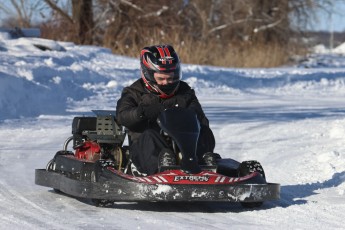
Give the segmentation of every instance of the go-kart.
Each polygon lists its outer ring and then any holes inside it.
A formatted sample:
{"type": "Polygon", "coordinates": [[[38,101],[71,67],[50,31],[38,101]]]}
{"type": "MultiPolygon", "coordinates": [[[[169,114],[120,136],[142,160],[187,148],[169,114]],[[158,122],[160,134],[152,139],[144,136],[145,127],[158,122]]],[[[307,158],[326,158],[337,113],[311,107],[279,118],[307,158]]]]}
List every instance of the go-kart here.
{"type": "Polygon", "coordinates": [[[168,202],[183,201],[199,201],[240,202],[243,206],[252,208],[261,206],[264,201],[280,199],[280,184],[267,182],[263,168],[259,162],[255,161],[238,162],[232,159],[217,159],[215,165],[199,165],[196,155],[196,148],[200,130],[200,125],[196,115],[191,109],[167,109],[159,115],[157,120],[163,136],[169,141],[176,156],[176,165],[160,167],[156,174],[147,176],[134,176],[131,171],[131,160],[128,145],[124,145],[128,131],[117,123],[114,111],[107,111],[101,110],[93,111],[97,116],[81,117],[74,117],[72,125],[72,136],[65,141],[63,149],[57,152],[51,161],[49,161],[45,169],[35,169],[35,184],[50,187],[57,191],[76,197],[90,199],[97,205],[105,201],[164,201],[168,202]],[[73,151],[69,150],[71,142],[73,151]]]}

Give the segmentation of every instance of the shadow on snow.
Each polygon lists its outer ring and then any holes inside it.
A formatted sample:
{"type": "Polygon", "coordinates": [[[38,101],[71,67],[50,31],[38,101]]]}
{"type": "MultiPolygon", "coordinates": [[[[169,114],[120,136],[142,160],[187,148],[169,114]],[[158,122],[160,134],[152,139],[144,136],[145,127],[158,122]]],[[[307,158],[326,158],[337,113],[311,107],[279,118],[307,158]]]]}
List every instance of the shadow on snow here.
{"type": "Polygon", "coordinates": [[[281,198],[279,202],[279,206],[286,207],[288,207],[294,205],[299,205],[304,204],[308,202],[306,198],[319,193],[315,192],[320,189],[325,189],[329,188],[336,187],[345,182],[345,171],[342,172],[334,174],[331,179],[328,180],[323,182],[319,182],[304,184],[291,185],[281,186],[281,198]]]}

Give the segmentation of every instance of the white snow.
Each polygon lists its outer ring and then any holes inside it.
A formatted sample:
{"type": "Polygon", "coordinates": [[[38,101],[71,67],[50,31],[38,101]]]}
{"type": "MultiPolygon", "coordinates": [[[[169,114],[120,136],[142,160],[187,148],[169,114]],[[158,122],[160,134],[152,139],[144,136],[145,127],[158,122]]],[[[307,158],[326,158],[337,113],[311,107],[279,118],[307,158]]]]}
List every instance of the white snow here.
{"type": "MultiPolygon", "coordinates": [[[[44,167],[71,134],[71,122],[74,115],[90,115],[92,109],[107,109],[114,110],[122,89],[139,78],[139,63],[137,59],[114,55],[107,49],[89,46],[78,46],[68,43],[26,38],[12,39],[2,32],[0,39],[0,223],[1,229],[163,229],[328,229],[342,229],[345,216],[345,54],[314,54],[298,66],[266,69],[241,69],[191,65],[183,65],[183,79],[194,87],[208,117],[217,141],[216,151],[225,158],[230,157],[240,161],[254,159],[262,162],[268,181],[281,184],[281,200],[272,202],[266,202],[262,208],[253,210],[243,208],[237,203],[136,203],[120,202],[106,208],[99,208],[81,200],[55,193],[50,188],[34,185],[34,169],[44,167]],[[45,51],[36,48],[37,44],[50,48],[45,51]]],[[[157,192],[164,191],[163,186],[157,192]]]]}
{"type": "Polygon", "coordinates": [[[345,54],[345,42],[335,48],[333,51],[335,53],[341,54],[345,54]]]}

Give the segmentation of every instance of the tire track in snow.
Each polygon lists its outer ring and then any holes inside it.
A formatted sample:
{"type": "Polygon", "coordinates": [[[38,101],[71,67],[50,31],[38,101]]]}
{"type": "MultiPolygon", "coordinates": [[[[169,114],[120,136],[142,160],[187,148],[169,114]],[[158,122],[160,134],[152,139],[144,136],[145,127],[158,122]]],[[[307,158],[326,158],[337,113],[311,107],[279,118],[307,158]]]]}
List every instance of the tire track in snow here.
{"type": "Polygon", "coordinates": [[[19,193],[15,191],[15,189],[7,184],[3,181],[0,181],[0,195],[1,201],[0,205],[1,209],[1,218],[8,221],[12,224],[17,224],[20,226],[47,226],[51,226],[58,227],[62,229],[65,228],[56,221],[56,216],[48,210],[41,207],[19,193]],[[16,207],[14,208],[7,208],[9,207],[16,207]],[[10,215],[6,214],[10,212],[10,215]]]}

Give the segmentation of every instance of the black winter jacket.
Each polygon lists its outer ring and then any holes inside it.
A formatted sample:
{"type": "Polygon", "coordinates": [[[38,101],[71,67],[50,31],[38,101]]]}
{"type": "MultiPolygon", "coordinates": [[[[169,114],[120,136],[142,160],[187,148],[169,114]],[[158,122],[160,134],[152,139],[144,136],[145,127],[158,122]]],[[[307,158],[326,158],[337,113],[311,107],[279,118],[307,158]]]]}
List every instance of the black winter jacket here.
{"type": "Polygon", "coordinates": [[[173,97],[167,99],[163,99],[151,92],[146,88],[142,79],[139,79],[130,86],[123,89],[121,97],[117,102],[116,113],[116,118],[118,123],[128,128],[130,137],[132,141],[138,138],[141,133],[148,129],[154,129],[158,131],[160,130],[156,122],[145,119],[140,116],[140,112],[138,108],[139,104],[145,105],[149,105],[153,103],[158,102],[162,104],[164,108],[178,107],[183,108],[190,108],[195,111],[202,126],[209,126],[209,122],[205,115],[193,89],[185,82],[181,80],[179,88],[173,97]]]}

